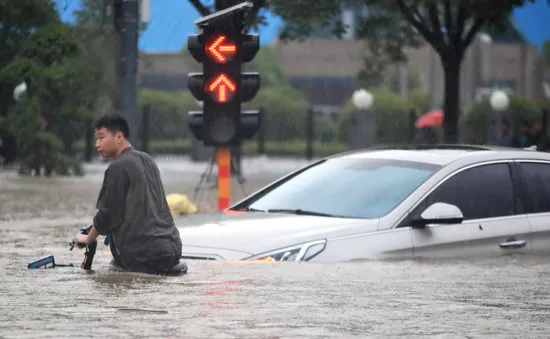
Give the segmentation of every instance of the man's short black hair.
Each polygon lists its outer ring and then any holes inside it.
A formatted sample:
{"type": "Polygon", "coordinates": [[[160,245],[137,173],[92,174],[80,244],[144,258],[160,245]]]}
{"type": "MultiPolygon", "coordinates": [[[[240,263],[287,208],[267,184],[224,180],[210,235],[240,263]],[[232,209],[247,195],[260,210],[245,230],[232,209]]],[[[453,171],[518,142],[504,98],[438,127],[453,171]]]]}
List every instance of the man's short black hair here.
{"type": "Polygon", "coordinates": [[[116,114],[107,114],[95,120],[92,126],[94,130],[105,128],[112,133],[122,132],[123,136],[129,141],[130,133],[129,126],[125,118],[120,115],[116,114]]]}

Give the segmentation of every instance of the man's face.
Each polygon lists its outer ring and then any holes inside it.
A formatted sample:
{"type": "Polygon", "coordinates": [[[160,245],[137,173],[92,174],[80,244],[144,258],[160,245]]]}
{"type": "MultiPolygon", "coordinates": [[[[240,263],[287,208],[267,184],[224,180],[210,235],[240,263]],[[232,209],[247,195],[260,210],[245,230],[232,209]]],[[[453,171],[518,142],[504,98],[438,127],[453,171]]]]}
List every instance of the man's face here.
{"type": "Polygon", "coordinates": [[[118,154],[119,146],[121,142],[122,132],[117,132],[113,133],[105,128],[101,128],[95,130],[96,142],[96,148],[98,152],[102,157],[107,158],[115,157],[118,154]]]}

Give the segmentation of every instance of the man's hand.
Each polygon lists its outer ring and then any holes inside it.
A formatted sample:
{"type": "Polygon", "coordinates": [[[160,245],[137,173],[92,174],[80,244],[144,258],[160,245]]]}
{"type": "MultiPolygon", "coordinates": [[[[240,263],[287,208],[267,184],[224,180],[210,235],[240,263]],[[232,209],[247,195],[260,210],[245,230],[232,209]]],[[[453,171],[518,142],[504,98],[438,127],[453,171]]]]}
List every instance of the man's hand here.
{"type": "Polygon", "coordinates": [[[80,233],[75,237],[75,245],[80,248],[82,248],[87,245],[96,241],[99,235],[93,224],[90,229],[88,234],[84,234],[80,233]]]}
{"type": "Polygon", "coordinates": [[[77,247],[82,248],[92,242],[94,241],[90,239],[89,235],[79,233],[75,238],[75,243],[77,247]]]}

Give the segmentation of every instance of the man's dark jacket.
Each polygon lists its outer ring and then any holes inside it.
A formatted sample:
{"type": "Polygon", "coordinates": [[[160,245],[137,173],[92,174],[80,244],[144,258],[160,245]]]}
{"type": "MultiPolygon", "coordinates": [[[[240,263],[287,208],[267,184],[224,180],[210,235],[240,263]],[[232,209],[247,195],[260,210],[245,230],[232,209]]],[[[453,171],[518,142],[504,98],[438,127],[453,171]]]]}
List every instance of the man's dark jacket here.
{"type": "Polygon", "coordinates": [[[100,235],[109,235],[110,249],[116,264],[126,270],[143,272],[160,273],[167,270],[178,262],[181,256],[182,246],[180,235],[176,227],[167,202],[158,167],[152,158],[147,154],[128,147],[107,168],[96,206],[98,210],[94,218],[94,225],[100,235]]]}

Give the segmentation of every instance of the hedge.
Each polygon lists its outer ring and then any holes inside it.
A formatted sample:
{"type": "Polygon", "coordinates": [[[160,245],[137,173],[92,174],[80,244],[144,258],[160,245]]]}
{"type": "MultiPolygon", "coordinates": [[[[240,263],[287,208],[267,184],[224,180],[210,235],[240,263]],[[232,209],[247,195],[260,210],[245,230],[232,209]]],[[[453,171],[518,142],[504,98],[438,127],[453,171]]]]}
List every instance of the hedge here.
{"type": "MultiPolygon", "coordinates": [[[[388,144],[403,143],[408,141],[408,132],[410,123],[409,112],[414,107],[409,101],[394,93],[382,90],[371,90],[374,100],[372,110],[376,116],[377,127],[376,134],[376,139],[378,143],[388,144]]],[[[349,114],[355,110],[351,100],[344,106],[339,121],[339,141],[344,142],[348,141],[349,119],[349,114]]]]}
{"type": "MultiPolygon", "coordinates": [[[[301,157],[305,155],[307,145],[305,141],[296,140],[292,141],[266,141],[264,145],[265,154],[271,156],[284,156],[301,157]]],[[[176,155],[191,154],[191,143],[189,139],[176,139],[174,140],[152,140],[149,146],[149,152],[153,155],[171,154],[176,155]]],[[[347,144],[336,142],[331,142],[327,143],[321,142],[314,142],[313,147],[313,155],[316,157],[324,157],[349,150],[347,144]]],[[[258,154],[258,145],[256,141],[248,141],[243,146],[243,154],[248,155],[258,154]]],[[[74,144],[75,151],[84,152],[84,142],[81,140],[74,144]]]]}
{"type": "MultiPolygon", "coordinates": [[[[264,145],[265,154],[271,156],[287,156],[300,157],[305,155],[307,145],[305,141],[284,141],[280,142],[274,141],[267,141],[264,145]]],[[[152,141],[150,147],[150,154],[189,154],[191,151],[191,144],[189,140],[185,139],[179,139],[177,140],[152,141]]],[[[347,144],[335,142],[328,143],[318,142],[313,142],[313,155],[316,157],[324,157],[349,150],[347,144]]],[[[243,155],[252,155],[258,153],[258,145],[256,141],[250,141],[243,144],[243,155]]]]}
{"type": "Polygon", "coordinates": [[[169,139],[184,138],[189,135],[187,124],[188,111],[200,109],[200,107],[192,95],[188,92],[168,92],[146,89],[141,89],[139,92],[138,102],[140,117],[146,105],[150,105],[149,132],[150,139],[169,139]]]}
{"type": "MultiPolygon", "coordinates": [[[[488,128],[488,116],[492,111],[489,101],[490,100],[487,99],[474,103],[464,116],[464,120],[460,127],[461,135],[461,140],[466,143],[481,144],[486,144],[488,128]]],[[[542,118],[542,108],[550,108],[550,101],[531,101],[520,98],[520,96],[510,95],[510,105],[506,113],[512,129],[516,133],[523,122],[532,123],[537,120],[542,118]]]]}

